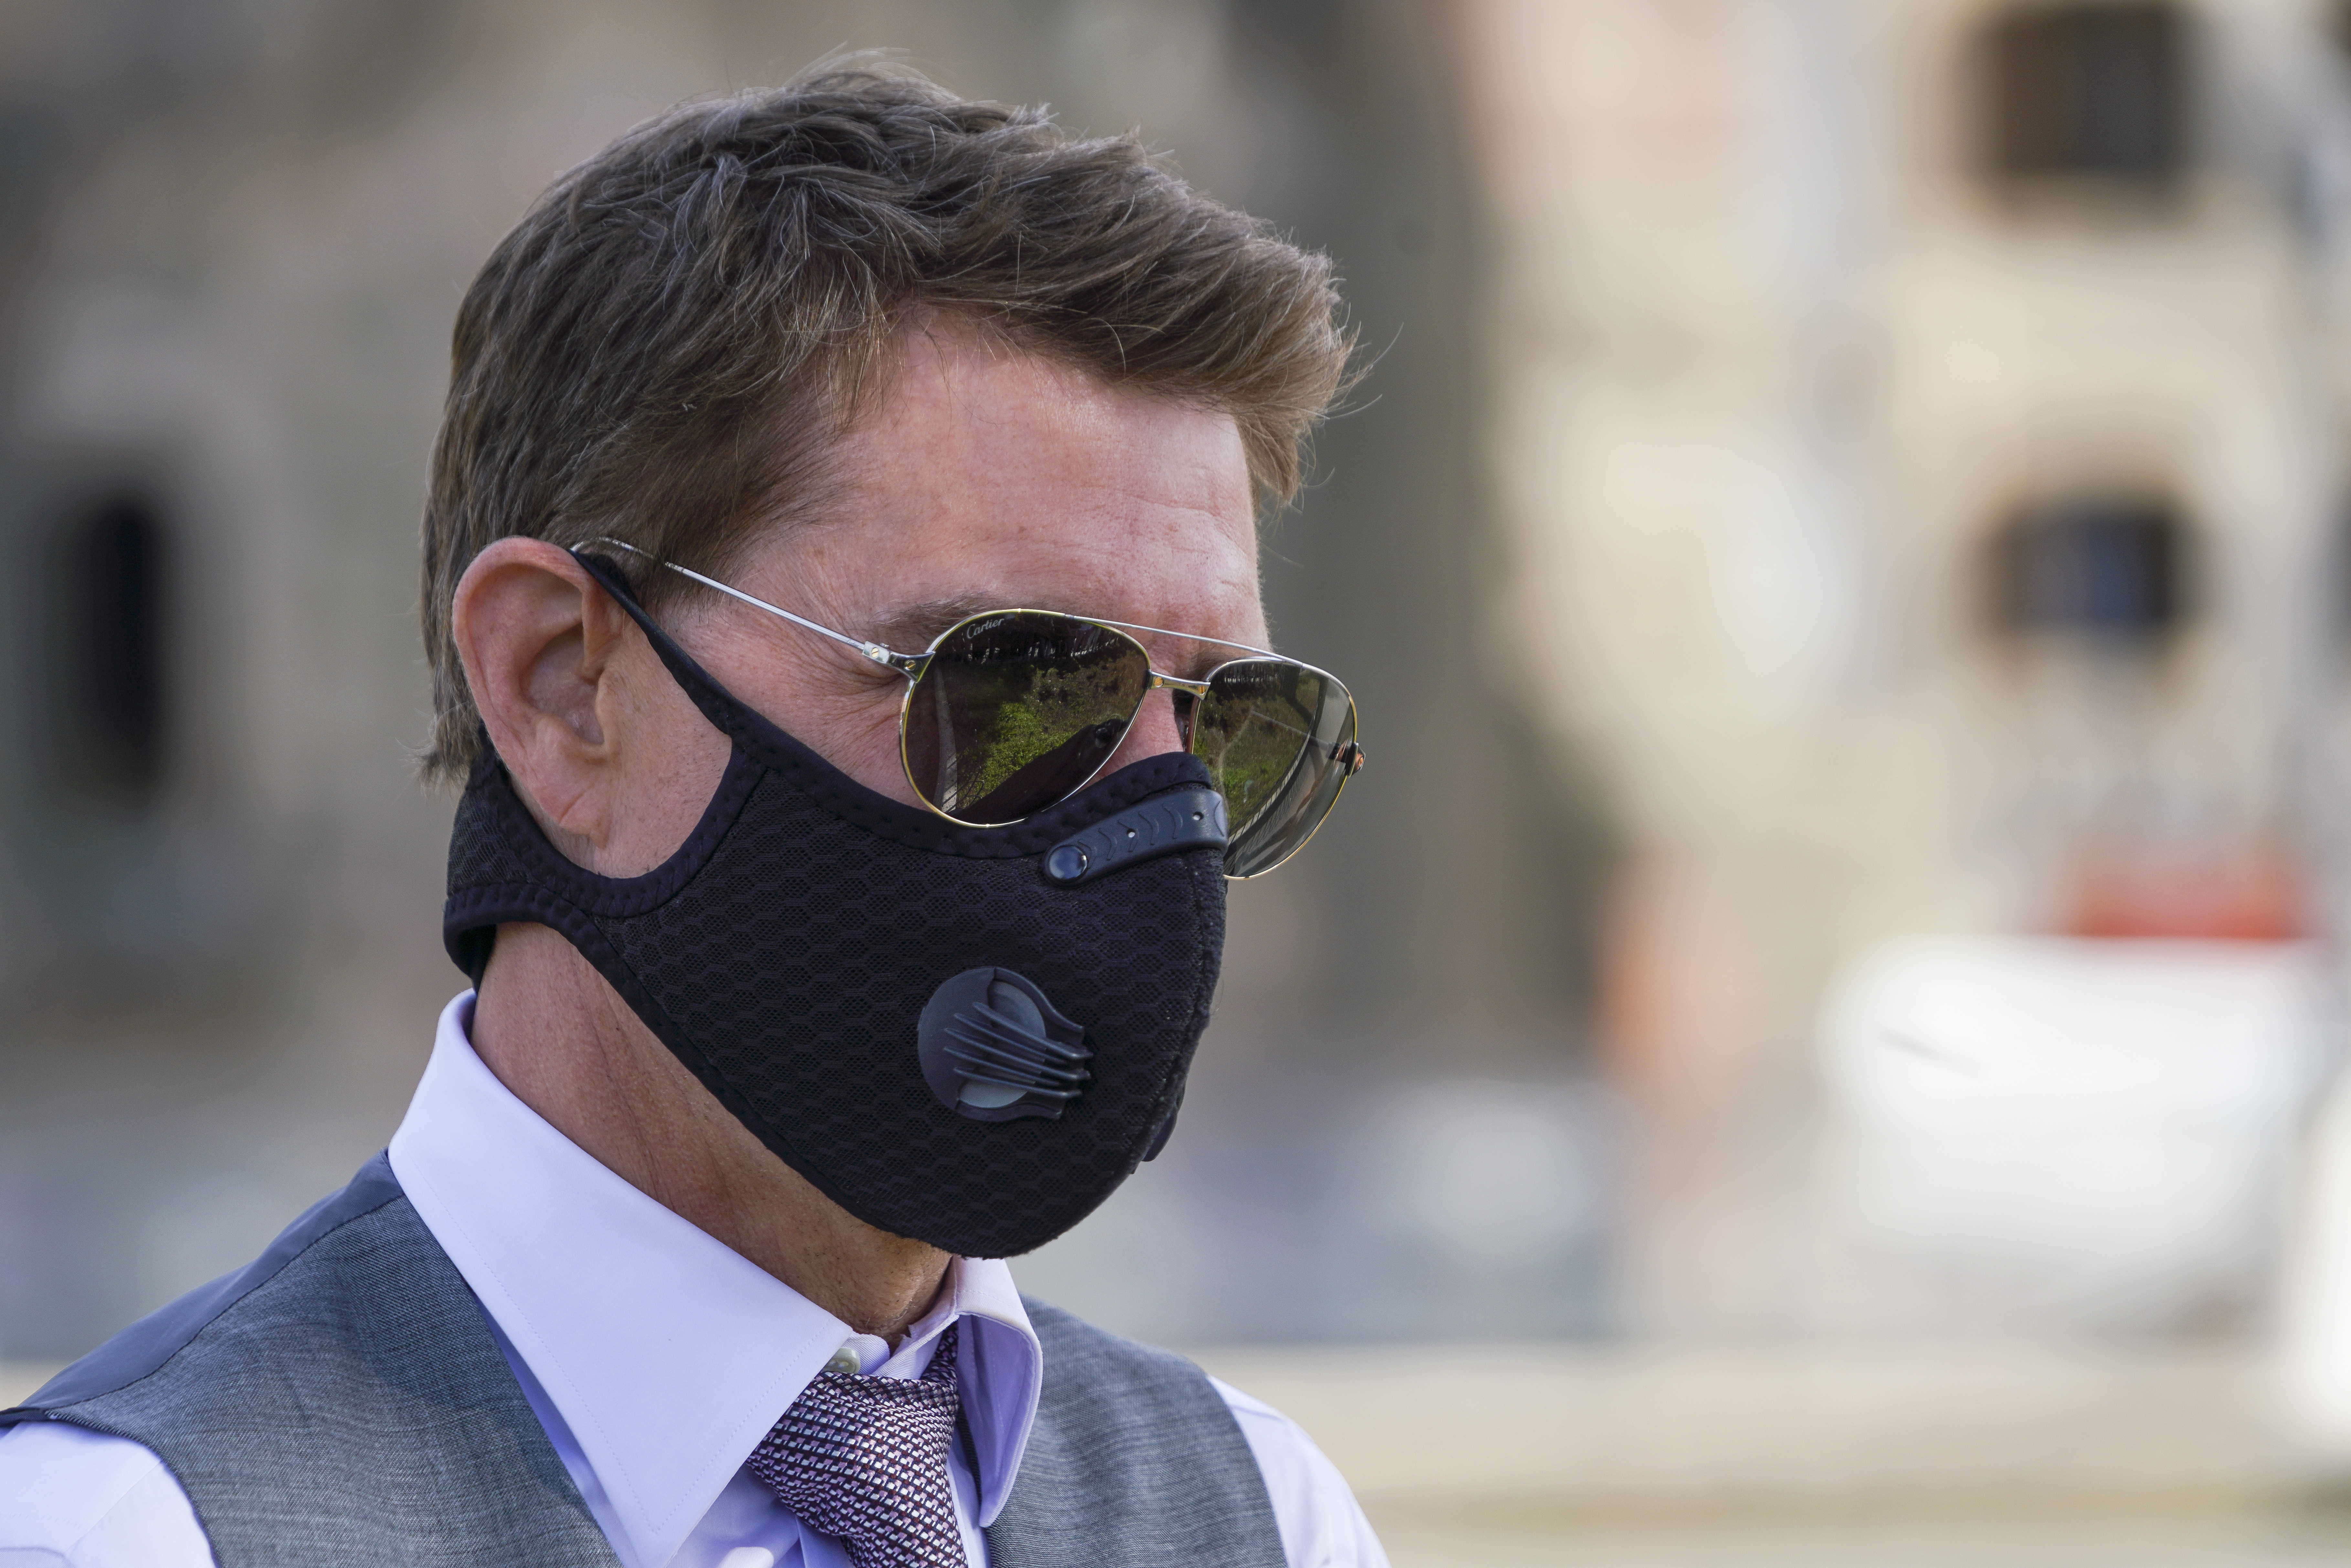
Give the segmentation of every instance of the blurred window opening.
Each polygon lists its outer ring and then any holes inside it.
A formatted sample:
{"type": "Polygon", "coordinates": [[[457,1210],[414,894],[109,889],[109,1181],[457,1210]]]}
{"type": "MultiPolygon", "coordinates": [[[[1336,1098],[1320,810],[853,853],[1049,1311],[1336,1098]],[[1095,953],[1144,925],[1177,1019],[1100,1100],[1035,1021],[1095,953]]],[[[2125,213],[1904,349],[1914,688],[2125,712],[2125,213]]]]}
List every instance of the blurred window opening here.
{"type": "Polygon", "coordinates": [[[60,553],[58,668],[54,691],[58,706],[57,751],[67,785],[135,805],[151,800],[162,782],[167,736],[166,684],[163,664],[166,632],[165,527],[152,500],[137,493],[116,493],[92,503],[69,523],[60,553]]]}
{"type": "Polygon", "coordinates": [[[2056,633],[2139,650],[2156,651],[2184,625],[2190,607],[2189,528],[2173,504],[2156,497],[2091,495],[2051,499],[2023,507],[1993,535],[1988,565],[1991,619],[1997,629],[2013,634],[2056,633]]]}
{"type": "Polygon", "coordinates": [[[2148,194],[2168,194],[2184,172],[2188,158],[2189,72],[2187,23],[2179,9],[2169,4],[2075,4],[2011,9],[1992,25],[1982,52],[1982,91],[1989,170],[2001,181],[2089,180],[2148,194]]]}

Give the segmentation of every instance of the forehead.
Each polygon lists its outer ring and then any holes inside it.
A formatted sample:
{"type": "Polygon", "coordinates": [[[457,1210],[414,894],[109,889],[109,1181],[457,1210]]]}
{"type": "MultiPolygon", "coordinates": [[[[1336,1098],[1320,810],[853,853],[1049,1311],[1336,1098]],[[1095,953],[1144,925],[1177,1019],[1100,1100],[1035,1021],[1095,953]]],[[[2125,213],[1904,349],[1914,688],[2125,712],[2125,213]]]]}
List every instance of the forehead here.
{"type": "Polygon", "coordinates": [[[777,565],[817,587],[842,613],[863,617],[871,627],[935,634],[960,609],[1015,605],[1071,611],[1251,642],[1261,639],[1252,492],[1238,428],[1231,416],[1121,387],[988,340],[966,328],[935,326],[910,334],[889,387],[841,445],[831,501],[810,526],[784,535],[777,565]]]}

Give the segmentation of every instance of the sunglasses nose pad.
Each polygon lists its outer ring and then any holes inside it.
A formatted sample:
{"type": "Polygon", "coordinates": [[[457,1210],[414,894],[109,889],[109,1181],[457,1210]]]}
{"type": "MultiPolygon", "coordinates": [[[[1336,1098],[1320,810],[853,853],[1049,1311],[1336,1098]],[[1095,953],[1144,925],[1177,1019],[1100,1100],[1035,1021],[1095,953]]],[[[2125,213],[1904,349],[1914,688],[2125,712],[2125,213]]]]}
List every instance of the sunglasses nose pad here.
{"type": "Polygon", "coordinates": [[[1130,718],[1122,725],[1104,727],[1109,733],[1119,736],[1116,750],[1103,767],[1104,775],[1155,756],[1188,749],[1188,743],[1176,710],[1165,698],[1173,695],[1157,690],[1146,690],[1130,718]]]}
{"type": "Polygon", "coordinates": [[[1186,749],[1190,748],[1194,719],[1198,699],[1195,694],[1184,691],[1173,691],[1170,695],[1178,736],[1186,749]]]}

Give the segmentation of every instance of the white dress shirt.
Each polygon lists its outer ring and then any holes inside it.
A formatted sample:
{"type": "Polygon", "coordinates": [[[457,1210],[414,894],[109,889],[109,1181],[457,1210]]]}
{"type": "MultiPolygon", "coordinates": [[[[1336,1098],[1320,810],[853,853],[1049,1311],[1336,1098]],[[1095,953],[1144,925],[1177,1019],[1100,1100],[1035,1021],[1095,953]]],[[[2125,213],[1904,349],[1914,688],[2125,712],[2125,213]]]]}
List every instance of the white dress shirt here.
{"type": "MultiPolygon", "coordinates": [[[[433,1056],[389,1154],[403,1192],[470,1287],[551,1443],[625,1568],[850,1568],[841,1542],[799,1523],[741,1463],[816,1373],[844,1350],[875,1375],[919,1376],[948,1324],[961,1322],[957,1375],[976,1467],[953,1445],[949,1471],[970,1568],[987,1568],[984,1530],[1001,1510],[1018,1470],[1041,1382],[1041,1352],[1002,1260],[955,1259],[937,1304],[893,1347],[849,1326],[621,1179],[523,1104],[481,1064],[469,1041],[470,991],[444,1009],[433,1056]]],[[[145,1447],[59,1423],[32,1423],[0,1432],[0,1568],[211,1568],[214,1559],[184,1492],[145,1447]]],[[[1342,1478],[1301,1429],[1267,1406],[1218,1383],[1267,1482],[1290,1568],[1387,1568],[1384,1554],[1342,1478]]]]}

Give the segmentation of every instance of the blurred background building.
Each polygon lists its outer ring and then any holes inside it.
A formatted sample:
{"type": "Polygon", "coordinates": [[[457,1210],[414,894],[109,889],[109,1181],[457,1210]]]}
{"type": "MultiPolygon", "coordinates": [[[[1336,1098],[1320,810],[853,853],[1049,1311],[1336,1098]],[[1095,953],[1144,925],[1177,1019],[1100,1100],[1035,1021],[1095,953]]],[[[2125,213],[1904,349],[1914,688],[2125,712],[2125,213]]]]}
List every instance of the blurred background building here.
{"type": "Polygon", "coordinates": [[[2297,0],[2203,4],[1957,0],[1503,4],[1467,5],[1468,80],[1503,256],[1489,308],[1499,394],[1491,453],[1514,562],[1503,611],[1533,708],[1591,768],[1625,848],[1606,934],[1608,1063],[1648,1131],[1636,1318],[1708,1323],[2174,1326],[2246,1310],[2259,1299],[2290,1130],[2324,1060],[2322,969],[2310,956],[2339,879],[2346,591],[2344,13],[2297,0]],[[1910,1006],[1854,967],[1895,935],[1974,937],[1904,950],[1902,997],[2026,984],[2052,1039],[2005,1070],[1985,1064],[2011,1025],[1937,1002],[1918,1019],[1854,1021],[1819,1073],[1809,1057],[1844,975],[1898,1014],[1910,1006]],[[2243,994],[2170,997],[2179,967],[2218,963],[2243,994]],[[2176,1060],[2146,1038],[2150,1016],[2185,1027],[2176,1060]],[[2059,1053],[2082,1088],[2024,1085],[2059,1053]],[[1896,1126],[1876,1079],[1892,1074],[1912,1102],[1896,1126]]]}
{"type": "MultiPolygon", "coordinates": [[[[1337,256],[1374,373],[1319,441],[1314,487],[1267,532],[1267,588],[1282,645],[1348,676],[1374,761],[1308,856],[1235,894],[1227,979],[1179,1137],[1090,1224],[1020,1266],[1028,1287],[1146,1338],[1258,1345],[1230,1374],[1291,1405],[1393,1508],[1401,1563],[1459,1547],[1464,1497],[1570,1512],[1604,1500],[2029,1494],[2115,1496],[2265,1498],[2303,1473],[2262,1372],[2283,1311],[2300,1384],[2350,1427],[2351,1111],[2328,1113],[2351,822],[2351,9],[2323,0],[47,0],[0,12],[0,1358],[56,1363],[252,1251],[389,1134],[456,978],[435,936],[447,807],[409,781],[426,698],[413,626],[416,519],[455,300],[484,255],[550,176],[674,100],[779,78],[833,48],[892,47],[966,93],[1051,103],[1071,125],[1144,131],[1195,182],[1337,256]],[[1523,1442],[1458,1381],[1495,1355],[1562,1416],[1523,1442]],[[1344,1392],[1419,1377],[1423,1430],[1344,1392]]],[[[2152,1561],[2133,1529],[2074,1548],[1946,1521],[1922,1561],[2152,1561]]],[[[1884,1540],[1725,1535],[1741,1561],[1838,1562],[1884,1540]]],[[[2160,1560],[2300,1561],[2339,1542],[2238,1537],[2160,1560]]],[[[1551,1561],[1540,1530],[1461,1560],[1551,1561]]]]}

